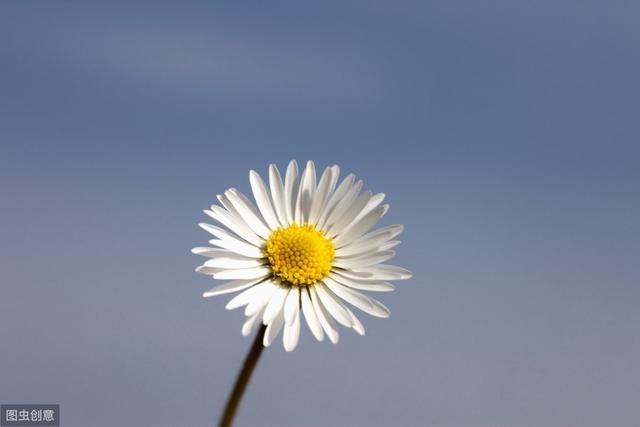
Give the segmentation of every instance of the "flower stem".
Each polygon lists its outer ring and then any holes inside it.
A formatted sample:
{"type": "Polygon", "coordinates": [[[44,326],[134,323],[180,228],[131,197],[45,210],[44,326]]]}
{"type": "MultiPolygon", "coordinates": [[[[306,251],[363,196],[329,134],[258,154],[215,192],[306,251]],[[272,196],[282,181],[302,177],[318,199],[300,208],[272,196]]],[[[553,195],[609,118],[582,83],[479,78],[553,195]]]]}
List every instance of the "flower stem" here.
{"type": "Polygon", "coordinates": [[[239,373],[231,393],[229,397],[222,416],[219,423],[219,427],[230,427],[232,423],[241,399],[264,347],[262,343],[266,327],[265,325],[261,325],[250,350],[239,373]]]}

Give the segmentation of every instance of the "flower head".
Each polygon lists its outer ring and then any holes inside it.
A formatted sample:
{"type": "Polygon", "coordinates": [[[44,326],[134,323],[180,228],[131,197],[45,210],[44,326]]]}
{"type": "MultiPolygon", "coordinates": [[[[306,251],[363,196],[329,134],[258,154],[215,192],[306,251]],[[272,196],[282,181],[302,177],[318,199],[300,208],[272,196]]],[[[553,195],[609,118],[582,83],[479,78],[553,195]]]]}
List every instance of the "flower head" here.
{"type": "Polygon", "coordinates": [[[360,291],[380,292],[391,291],[395,287],[386,281],[411,278],[411,273],[405,269],[383,263],[396,255],[392,249],[401,242],[393,239],[404,229],[400,224],[369,231],[388,210],[388,205],[381,205],[385,195],[361,191],[363,183],[350,174],[338,184],[339,166],[327,167],[317,182],[314,163],[309,161],[299,177],[297,162],[290,161],[283,181],[276,165],[270,165],[268,187],[257,172],[250,171],[250,183],[256,204],[234,188],[217,197],[221,205],[213,205],[206,213],[225,228],[203,223],[199,225],[215,237],[209,243],[215,247],[194,247],[193,253],[209,258],[196,271],[226,282],[204,293],[204,297],[240,292],[227,303],[226,309],[245,307],[246,320],[242,328],[243,335],[247,335],[261,322],[267,326],[263,343],[267,347],[284,327],[283,344],[287,351],[293,350],[298,342],[302,316],[316,339],[322,341],[326,333],[332,343],[337,343],[339,337],[336,322],[364,335],[364,327],[345,302],[373,316],[387,318],[390,312],[383,304],[360,291]]]}

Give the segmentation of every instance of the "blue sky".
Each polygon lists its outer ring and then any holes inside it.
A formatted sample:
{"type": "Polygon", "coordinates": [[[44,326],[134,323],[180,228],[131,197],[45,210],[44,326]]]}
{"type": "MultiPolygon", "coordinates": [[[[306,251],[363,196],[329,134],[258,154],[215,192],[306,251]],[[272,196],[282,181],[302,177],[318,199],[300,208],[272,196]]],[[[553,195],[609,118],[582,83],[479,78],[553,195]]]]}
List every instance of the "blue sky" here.
{"type": "Polygon", "coordinates": [[[205,426],[215,420],[251,340],[240,335],[242,313],[223,310],[227,298],[201,299],[211,280],[192,271],[199,261],[188,249],[206,243],[207,235],[196,226],[217,194],[231,186],[248,191],[248,169],[265,172],[269,163],[313,159],[321,167],[335,163],[365,180],[365,187],[386,193],[392,208],[383,222],[406,224],[396,262],[413,270],[415,277],[382,298],[393,312],[387,321],[362,316],[368,334],[363,338],[345,330],[338,345],[315,342],[306,330],[296,351],[287,355],[279,345],[267,350],[241,409],[238,425],[345,426],[630,426],[640,424],[640,266],[640,197],[640,109],[638,4],[623,1],[353,2],[124,4],[115,6],[80,3],[7,1],[0,4],[0,269],[2,273],[0,301],[0,403],[60,403],[66,426],[205,426]]]}

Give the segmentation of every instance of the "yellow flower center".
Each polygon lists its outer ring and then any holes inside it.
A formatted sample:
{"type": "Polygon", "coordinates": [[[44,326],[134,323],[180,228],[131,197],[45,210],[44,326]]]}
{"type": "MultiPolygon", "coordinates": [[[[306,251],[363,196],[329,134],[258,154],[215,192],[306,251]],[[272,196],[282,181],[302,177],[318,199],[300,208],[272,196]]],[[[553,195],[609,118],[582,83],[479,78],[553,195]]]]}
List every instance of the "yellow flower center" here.
{"type": "Polygon", "coordinates": [[[274,277],[294,285],[301,286],[312,285],[327,276],[330,271],[335,254],[335,247],[332,239],[325,237],[322,231],[316,230],[314,226],[309,224],[303,225],[292,224],[286,228],[280,227],[272,233],[266,243],[265,254],[269,261],[274,277]]]}

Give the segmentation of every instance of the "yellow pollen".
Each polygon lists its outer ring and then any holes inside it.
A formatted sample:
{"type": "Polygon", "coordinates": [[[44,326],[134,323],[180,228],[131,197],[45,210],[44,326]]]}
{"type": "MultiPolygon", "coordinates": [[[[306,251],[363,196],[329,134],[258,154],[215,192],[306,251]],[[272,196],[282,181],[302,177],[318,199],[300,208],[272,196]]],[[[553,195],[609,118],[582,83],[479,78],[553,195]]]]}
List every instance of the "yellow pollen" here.
{"type": "Polygon", "coordinates": [[[335,255],[335,247],[332,239],[325,237],[322,231],[316,230],[314,226],[309,224],[303,225],[292,224],[286,228],[280,227],[271,234],[266,244],[265,253],[269,261],[274,276],[285,282],[299,286],[306,286],[314,284],[328,275],[335,255]]]}

